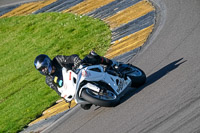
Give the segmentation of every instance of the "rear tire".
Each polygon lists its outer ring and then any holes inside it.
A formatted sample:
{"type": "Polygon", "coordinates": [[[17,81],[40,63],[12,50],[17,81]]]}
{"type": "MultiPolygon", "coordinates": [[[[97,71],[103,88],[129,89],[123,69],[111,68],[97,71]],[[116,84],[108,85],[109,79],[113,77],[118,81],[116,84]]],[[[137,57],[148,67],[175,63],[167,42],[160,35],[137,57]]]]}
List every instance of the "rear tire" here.
{"type": "Polygon", "coordinates": [[[132,82],[131,86],[134,87],[138,87],[143,85],[146,81],[146,74],[139,68],[130,64],[129,65],[123,72],[124,73],[129,77],[131,78],[132,82]]]}
{"type": "Polygon", "coordinates": [[[95,105],[101,106],[104,107],[112,107],[116,106],[119,102],[119,98],[118,97],[113,91],[107,90],[105,91],[107,92],[102,95],[100,95],[96,92],[95,92],[92,90],[88,88],[86,88],[82,91],[81,96],[82,98],[91,103],[95,105]]]}

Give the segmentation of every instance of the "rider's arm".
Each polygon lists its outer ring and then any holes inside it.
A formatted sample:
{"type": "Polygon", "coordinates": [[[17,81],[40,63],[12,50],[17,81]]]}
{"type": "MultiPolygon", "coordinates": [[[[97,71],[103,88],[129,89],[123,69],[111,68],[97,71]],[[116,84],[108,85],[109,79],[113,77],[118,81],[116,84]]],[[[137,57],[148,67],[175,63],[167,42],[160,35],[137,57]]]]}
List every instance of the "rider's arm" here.
{"type": "Polygon", "coordinates": [[[51,76],[47,76],[46,79],[46,84],[51,88],[56,91],[56,92],[60,97],[61,95],[61,94],[58,90],[56,85],[54,83],[53,85],[53,80],[51,76]]]}
{"type": "Polygon", "coordinates": [[[69,68],[67,69],[72,69],[73,66],[75,66],[79,65],[82,60],[80,59],[78,55],[74,54],[75,55],[67,56],[62,55],[58,55],[53,59],[56,59],[61,66],[64,67],[69,68]]]}

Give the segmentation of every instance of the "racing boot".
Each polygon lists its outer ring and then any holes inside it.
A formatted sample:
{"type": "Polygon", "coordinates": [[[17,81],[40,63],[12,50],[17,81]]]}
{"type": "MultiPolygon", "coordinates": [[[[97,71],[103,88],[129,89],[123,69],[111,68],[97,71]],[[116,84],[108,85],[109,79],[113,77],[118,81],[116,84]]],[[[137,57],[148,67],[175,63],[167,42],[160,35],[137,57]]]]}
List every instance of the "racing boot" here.
{"type": "Polygon", "coordinates": [[[118,63],[107,58],[100,56],[93,51],[91,51],[90,54],[92,56],[95,58],[97,63],[100,64],[106,65],[109,66],[114,66],[118,63]]]}
{"type": "Polygon", "coordinates": [[[93,65],[101,64],[113,67],[113,68],[118,67],[119,63],[116,61],[111,60],[107,58],[100,56],[96,53],[93,51],[92,51],[83,59],[82,63],[85,63],[93,65]]]}
{"type": "Polygon", "coordinates": [[[84,63],[92,65],[102,64],[105,65],[111,65],[112,63],[112,61],[104,57],[100,56],[93,51],[91,51],[82,61],[82,63],[84,63]]]}
{"type": "Polygon", "coordinates": [[[92,104],[82,104],[80,105],[82,109],[87,110],[89,110],[91,108],[92,104]]]}

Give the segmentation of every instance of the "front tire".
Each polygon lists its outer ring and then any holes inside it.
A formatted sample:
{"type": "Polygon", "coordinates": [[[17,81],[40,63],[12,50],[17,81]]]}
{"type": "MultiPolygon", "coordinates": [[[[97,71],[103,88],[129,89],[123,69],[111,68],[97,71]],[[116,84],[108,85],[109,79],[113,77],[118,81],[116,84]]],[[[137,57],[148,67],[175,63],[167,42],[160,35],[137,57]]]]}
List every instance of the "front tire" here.
{"type": "Polygon", "coordinates": [[[118,97],[114,92],[110,90],[105,90],[107,91],[102,94],[101,95],[88,88],[86,88],[82,91],[81,96],[82,98],[91,103],[95,105],[96,105],[104,107],[112,107],[116,106],[119,102],[119,98],[118,97]]]}

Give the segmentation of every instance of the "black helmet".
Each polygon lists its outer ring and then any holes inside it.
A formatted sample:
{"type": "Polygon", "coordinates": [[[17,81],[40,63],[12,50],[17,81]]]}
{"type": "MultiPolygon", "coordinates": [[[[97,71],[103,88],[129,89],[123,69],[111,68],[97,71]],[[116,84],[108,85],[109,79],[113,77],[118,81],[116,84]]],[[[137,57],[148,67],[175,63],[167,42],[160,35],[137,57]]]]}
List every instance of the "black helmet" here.
{"type": "Polygon", "coordinates": [[[46,55],[42,54],[38,55],[35,59],[34,64],[35,68],[42,74],[45,75],[50,75],[52,70],[52,62],[50,58],[46,55]]]}

